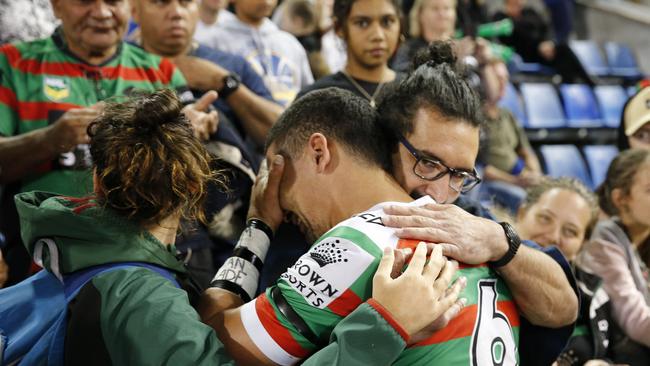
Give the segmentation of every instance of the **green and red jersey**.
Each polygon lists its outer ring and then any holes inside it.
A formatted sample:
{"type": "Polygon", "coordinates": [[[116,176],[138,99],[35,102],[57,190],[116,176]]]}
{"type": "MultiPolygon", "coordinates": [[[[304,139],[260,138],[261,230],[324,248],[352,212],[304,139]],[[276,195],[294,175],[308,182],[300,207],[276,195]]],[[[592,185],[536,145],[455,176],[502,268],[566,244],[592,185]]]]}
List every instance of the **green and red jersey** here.
{"type": "MultiPolygon", "coordinates": [[[[0,135],[8,137],[22,134],[51,125],[68,110],[91,106],[110,97],[127,95],[134,90],[151,91],[162,88],[172,88],[181,92],[181,98],[191,98],[182,75],[171,62],[126,43],[122,43],[114,56],[101,65],[91,65],[81,60],[69,51],[59,29],[51,37],[34,41],[0,45],[0,135]]],[[[43,190],[71,196],[86,195],[92,188],[88,147],[81,145],[71,152],[63,154],[52,161],[45,162],[21,182],[21,191],[43,190]]]]}
{"type": "MultiPolygon", "coordinates": [[[[380,204],[339,224],[323,236],[290,268],[284,273],[275,285],[292,308],[303,320],[316,337],[325,342],[335,325],[372,295],[372,280],[385,247],[412,247],[418,242],[396,238],[394,229],[386,227],[381,222],[384,204],[380,204]]],[[[406,349],[396,361],[396,365],[518,365],[519,314],[510,292],[502,279],[487,265],[461,265],[457,275],[467,277],[467,285],[461,296],[467,298],[467,303],[459,315],[444,328],[428,339],[406,349]]],[[[249,336],[261,351],[274,362],[285,365],[298,362],[317,350],[318,346],[312,343],[284,316],[273,299],[273,286],[253,301],[243,306],[241,312],[242,322],[249,336]]],[[[430,197],[424,197],[409,204],[418,206],[433,202],[430,197]]],[[[419,301],[418,294],[412,294],[412,301],[419,301]]]]}

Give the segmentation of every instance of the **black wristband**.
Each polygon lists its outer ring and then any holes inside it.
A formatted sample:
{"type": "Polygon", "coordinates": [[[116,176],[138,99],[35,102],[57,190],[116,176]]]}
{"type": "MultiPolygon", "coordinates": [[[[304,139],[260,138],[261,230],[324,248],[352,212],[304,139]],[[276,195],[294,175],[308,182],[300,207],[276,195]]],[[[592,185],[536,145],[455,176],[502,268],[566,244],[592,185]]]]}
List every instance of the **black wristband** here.
{"type": "Polygon", "coordinates": [[[223,289],[231,292],[239,296],[245,303],[251,301],[251,297],[249,295],[242,287],[237,284],[230,281],[224,280],[215,280],[210,283],[210,287],[214,287],[223,289]]]}
{"type": "Polygon", "coordinates": [[[255,218],[251,218],[247,220],[247,226],[258,229],[265,233],[269,239],[269,241],[272,241],[274,236],[273,231],[266,223],[259,219],[255,218]]]}
{"type": "Polygon", "coordinates": [[[245,247],[239,246],[234,249],[232,256],[241,258],[249,262],[254,265],[257,270],[261,272],[263,267],[263,261],[251,251],[245,247]]]}
{"type": "Polygon", "coordinates": [[[509,223],[505,222],[500,222],[500,224],[504,230],[509,247],[508,251],[500,259],[488,263],[493,268],[497,268],[502,267],[508,264],[515,256],[521,244],[521,240],[514,229],[509,223]]]}

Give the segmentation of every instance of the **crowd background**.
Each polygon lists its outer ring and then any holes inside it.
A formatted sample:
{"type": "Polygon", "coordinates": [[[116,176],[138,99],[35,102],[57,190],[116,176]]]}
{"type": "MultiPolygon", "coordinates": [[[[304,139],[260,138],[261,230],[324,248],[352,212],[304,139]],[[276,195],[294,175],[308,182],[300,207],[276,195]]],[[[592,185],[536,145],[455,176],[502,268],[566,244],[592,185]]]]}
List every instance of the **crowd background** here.
{"type": "MultiPolygon", "coordinates": [[[[650,301],[647,268],[650,264],[650,215],[643,203],[649,201],[648,155],[635,150],[650,148],[650,82],[645,80],[650,62],[646,34],[635,29],[650,30],[650,22],[638,14],[650,14],[650,6],[642,2],[616,1],[450,0],[359,1],[387,7],[389,15],[381,19],[381,36],[365,35],[370,21],[350,15],[351,4],[335,7],[346,1],[308,0],[263,1],[259,0],[178,0],[179,5],[197,2],[197,12],[172,15],[181,19],[189,35],[165,37],[163,20],[156,21],[144,4],[129,22],[128,44],[167,58],[177,66],[196,98],[211,90],[220,90],[219,100],[204,102],[220,115],[218,132],[201,135],[210,152],[222,158],[217,168],[228,178],[229,190],[223,193],[220,185],[209,187],[203,222],[185,222],[177,243],[178,253],[203,288],[231,252],[243,228],[253,182],[261,161],[266,133],[285,107],[310,91],[331,86],[345,88],[373,103],[381,99],[382,89],[411,71],[411,58],[433,41],[451,40],[473,86],[482,98],[485,121],[476,169],[483,182],[466,194],[516,226],[522,239],[532,239],[542,246],[557,245],[573,266],[578,280],[587,286],[575,337],[557,362],[561,364],[581,364],[593,357],[640,365],[650,360],[650,301]],[[590,313],[591,300],[602,288],[612,303],[595,318],[590,313]],[[613,346],[601,348],[595,338],[601,331],[613,346]],[[598,326],[603,318],[615,329],[608,333],[598,326]],[[374,37],[381,37],[386,46],[373,49],[374,37]],[[351,32],[346,23],[358,28],[351,32]]],[[[20,244],[19,225],[11,196],[23,190],[25,179],[4,180],[0,190],[0,287],[15,284],[37,269],[20,244]]],[[[0,44],[50,37],[59,24],[47,1],[29,0],[0,1],[0,44]]],[[[260,289],[273,282],[307,247],[295,229],[288,226],[277,231],[275,240],[294,243],[269,253],[260,289]]],[[[54,99],[62,87],[53,82],[49,87],[54,99]]],[[[194,98],[186,103],[204,103],[194,98]]],[[[186,90],[173,85],[181,93],[186,90]]]]}

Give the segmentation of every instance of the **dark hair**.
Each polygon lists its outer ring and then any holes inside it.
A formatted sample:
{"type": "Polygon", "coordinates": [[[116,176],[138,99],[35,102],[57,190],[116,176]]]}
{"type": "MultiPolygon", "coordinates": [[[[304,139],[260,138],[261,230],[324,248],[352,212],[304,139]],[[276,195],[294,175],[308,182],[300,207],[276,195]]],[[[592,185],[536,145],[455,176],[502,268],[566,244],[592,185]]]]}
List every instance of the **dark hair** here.
{"type": "Polygon", "coordinates": [[[391,132],[391,148],[397,148],[397,136],[402,135],[406,136],[414,132],[414,118],[417,111],[421,108],[428,108],[440,113],[442,117],[455,119],[462,123],[467,123],[478,128],[483,124],[483,116],[481,110],[481,103],[476,93],[465,79],[464,70],[458,66],[456,57],[449,41],[435,41],[426,49],[418,53],[413,60],[414,70],[405,78],[399,82],[390,84],[384,89],[378,104],[379,122],[391,132]]]}
{"type": "Polygon", "coordinates": [[[205,220],[202,208],[207,184],[216,177],[210,166],[211,158],[199,140],[195,137],[188,121],[181,110],[183,106],[173,90],[166,89],[148,93],[134,93],[128,100],[110,99],[102,114],[88,126],[88,133],[91,138],[90,148],[98,184],[98,200],[107,207],[113,209],[144,226],[159,223],[168,216],[179,213],[181,218],[205,220]]]}
{"type": "Polygon", "coordinates": [[[605,213],[611,216],[618,215],[619,211],[612,199],[612,193],[614,189],[621,189],[623,194],[629,194],[632,186],[634,182],[634,178],[641,165],[650,161],[650,150],[642,149],[629,149],[622,152],[613,160],[608,169],[605,180],[596,190],[601,208],[605,213]]]}
{"type": "Polygon", "coordinates": [[[328,138],[332,138],[340,144],[361,162],[381,167],[386,171],[390,170],[390,156],[385,144],[386,133],[376,124],[376,112],[365,99],[361,98],[349,91],[337,88],[327,88],[310,92],[291,104],[284,112],[270,130],[267,137],[266,150],[274,142],[278,149],[294,158],[300,156],[305,144],[313,133],[321,132],[328,138]]]}
{"type": "Polygon", "coordinates": [[[590,219],[585,232],[585,238],[589,238],[595,225],[598,220],[599,210],[598,200],[595,194],[581,182],[574,178],[565,177],[555,178],[545,177],[537,184],[526,189],[526,197],[520,206],[526,211],[532,206],[537,203],[542,196],[547,192],[553,189],[560,189],[574,192],[584,199],[590,210],[590,219]]]}
{"type": "MultiPolygon", "coordinates": [[[[346,23],[350,13],[353,5],[357,0],[335,0],[333,7],[332,14],[334,25],[335,30],[343,29],[346,23]]],[[[400,20],[400,27],[402,30],[402,11],[401,4],[400,0],[385,0],[391,3],[395,9],[396,13],[400,20]]]]}

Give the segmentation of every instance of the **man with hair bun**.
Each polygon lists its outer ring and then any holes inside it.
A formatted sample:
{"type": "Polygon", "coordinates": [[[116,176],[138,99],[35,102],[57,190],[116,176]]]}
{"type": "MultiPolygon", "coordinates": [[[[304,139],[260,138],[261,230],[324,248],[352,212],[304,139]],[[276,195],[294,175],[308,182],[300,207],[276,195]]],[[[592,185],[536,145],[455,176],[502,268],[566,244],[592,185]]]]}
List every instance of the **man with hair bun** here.
{"type": "Polygon", "coordinates": [[[463,70],[459,68],[449,42],[433,42],[425,52],[419,53],[413,62],[414,72],[402,81],[389,86],[384,92],[378,106],[379,122],[390,130],[388,145],[392,151],[393,173],[402,187],[414,197],[430,196],[437,202],[420,208],[404,207],[387,207],[383,222],[388,226],[402,228],[395,231],[399,237],[416,239],[441,244],[445,255],[467,264],[489,263],[509,289],[521,315],[521,341],[520,345],[521,365],[547,365],[553,362],[564,346],[572,331],[578,309],[577,289],[568,263],[559,251],[553,248],[540,251],[535,243],[525,241],[521,244],[515,229],[505,223],[497,223],[488,211],[462,194],[470,191],[481,180],[474,167],[478,151],[479,131],[483,121],[480,103],[474,92],[462,81],[463,70]]]}

